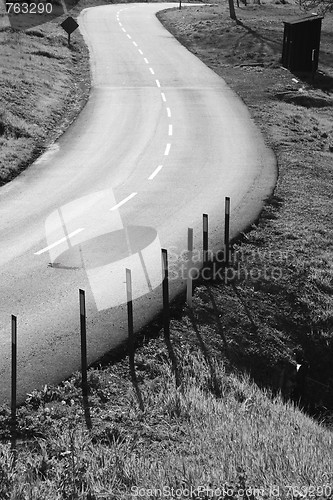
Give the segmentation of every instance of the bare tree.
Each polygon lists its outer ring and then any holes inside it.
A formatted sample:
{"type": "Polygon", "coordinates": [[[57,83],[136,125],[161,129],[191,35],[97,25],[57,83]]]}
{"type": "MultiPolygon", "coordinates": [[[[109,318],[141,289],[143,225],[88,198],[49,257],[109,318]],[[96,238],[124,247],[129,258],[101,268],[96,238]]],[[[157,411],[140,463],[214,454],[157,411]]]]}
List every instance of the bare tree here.
{"type": "Polygon", "coordinates": [[[326,12],[333,11],[333,0],[299,0],[299,3],[300,7],[307,11],[316,11],[316,13],[320,14],[325,15],[326,12]]]}

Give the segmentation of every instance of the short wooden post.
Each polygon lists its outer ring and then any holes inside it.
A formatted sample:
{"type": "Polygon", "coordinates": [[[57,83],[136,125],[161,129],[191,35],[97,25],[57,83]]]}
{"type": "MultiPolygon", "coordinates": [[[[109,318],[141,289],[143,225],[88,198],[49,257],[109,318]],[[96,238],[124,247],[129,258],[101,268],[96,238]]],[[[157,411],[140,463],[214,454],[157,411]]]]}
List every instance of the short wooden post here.
{"type": "Polygon", "coordinates": [[[138,399],[139,406],[141,411],[144,411],[144,405],[142,397],[140,391],[135,371],[135,343],[134,332],[133,309],[132,286],[131,270],[126,268],[126,280],[127,302],[128,328],[128,339],[129,361],[129,365],[132,382],[138,399]]]}
{"type": "Polygon", "coordinates": [[[17,396],[17,317],[13,315],[11,317],[11,342],[12,346],[11,355],[11,447],[15,454],[16,451],[16,418],[17,396]]]}
{"type": "Polygon", "coordinates": [[[170,323],[169,300],[169,293],[168,270],[168,257],[166,249],[162,249],[162,276],[163,306],[163,313],[164,335],[166,339],[170,339],[170,323]]]}
{"type": "Polygon", "coordinates": [[[191,272],[192,268],[193,250],[193,230],[192,228],[188,228],[188,254],[187,285],[187,296],[186,301],[189,307],[192,307],[192,279],[191,272]]]}
{"type": "Polygon", "coordinates": [[[79,290],[80,308],[80,322],[81,344],[81,361],[82,383],[82,392],[83,398],[87,398],[88,396],[87,368],[87,352],[86,329],[86,318],[85,295],[85,291],[81,289],[79,290]]]}
{"type": "Polygon", "coordinates": [[[229,242],[230,222],[230,199],[229,197],[225,197],[225,223],[224,230],[225,228],[224,235],[224,261],[226,266],[230,265],[229,264],[229,242]]]}
{"type": "Polygon", "coordinates": [[[128,336],[129,352],[130,364],[134,363],[134,339],[133,312],[132,288],[131,270],[126,268],[126,281],[127,303],[128,329],[128,336]]]}
{"type": "Polygon", "coordinates": [[[208,216],[207,214],[203,214],[203,264],[207,263],[208,261],[208,216]]]}

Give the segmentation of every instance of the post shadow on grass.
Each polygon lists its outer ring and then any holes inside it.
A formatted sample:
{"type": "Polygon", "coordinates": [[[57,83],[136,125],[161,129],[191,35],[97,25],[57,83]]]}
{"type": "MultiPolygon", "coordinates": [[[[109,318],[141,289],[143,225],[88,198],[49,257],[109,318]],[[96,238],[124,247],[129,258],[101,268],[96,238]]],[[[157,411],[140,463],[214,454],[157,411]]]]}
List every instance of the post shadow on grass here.
{"type": "Polygon", "coordinates": [[[232,281],[231,286],[232,288],[239,301],[242,305],[247,316],[251,324],[251,331],[254,333],[258,333],[258,327],[255,322],[251,313],[251,312],[242,296],[241,295],[235,283],[233,282],[232,281]]]}
{"type": "Polygon", "coordinates": [[[188,307],[188,314],[194,330],[200,346],[202,352],[205,360],[207,363],[209,368],[212,384],[212,391],[217,398],[221,397],[222,393],[220,385],[217,378],[216,373],[209,351],[202,338],[199,331],[196,323],[194,314],[192,308],[188,307]]]}
{"type": "Polygon", "coordinates": [[[168,278],[169,274],[168,263],[168,255],[166,249],[162,249],[162,282],[163,304],[163,314],[164,336],[164,340],[167,347],[168,353],[171,361],[172,371],[175,377],[176,388],[180,387],[180,376],[178,368],[177,358],[172,346],[170,338],[170,316],[169,293],[169,282],[168,278]]]}
{"type": "MultiPolygon", "coordinates": [[[[275,41],[268,38],[260,34],[255,30],[252,28],[248,26],[241,20],[237,18],[235,21],[236,21],[237,25],[241,26],[256,39],[260,44],[260,49],[264,46],[265,42],[267,44],[274,54],[282,54],[282,34],[281,37],[281,41],[275,41]]],[[[235,48],[236,51],[239,46],[241,42],[241,38],[239,38],[235,48]]],[[[243,35],[246,36],[246,33],[243,35]]]]}
{"type": "Polygon", "coordinates": [[[127,302],[128,329],[128,340],[129,362],[129,366],[131,379],[132,383],[138,402],[141,411],[144,411],[144,406],[142,397],[137,378],[135,368],[135,338],[134,331],[133,312],[132,289],[132,285],[131,270],[126,268],[126,280],[127,302]]]}
{"type": "Polygon", "coordinates": [[[217,326],[218,332],[222,340],[226,356],[228,357],[229,352],[227,343],[223,327],[220,318],[220,314],[216,303],[213,295],[209,286],[206,286],[206,290],[209,296],[217,326]]]}

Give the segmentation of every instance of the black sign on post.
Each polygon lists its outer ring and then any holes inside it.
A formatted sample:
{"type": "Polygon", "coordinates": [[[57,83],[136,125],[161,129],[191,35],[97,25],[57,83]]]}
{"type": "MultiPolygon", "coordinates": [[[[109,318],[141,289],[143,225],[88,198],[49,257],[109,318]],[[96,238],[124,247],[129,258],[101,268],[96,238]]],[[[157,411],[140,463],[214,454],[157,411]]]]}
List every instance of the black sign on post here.
{"type": "Polygon", "coordinates": [[[62,22],[60,26],[67,32],[68,36],[68,47],[70,44],[70,37],[71,33],[75,31],[78,27],[79,26],[77,22],[71,17],[68,17],[62,22]]]}

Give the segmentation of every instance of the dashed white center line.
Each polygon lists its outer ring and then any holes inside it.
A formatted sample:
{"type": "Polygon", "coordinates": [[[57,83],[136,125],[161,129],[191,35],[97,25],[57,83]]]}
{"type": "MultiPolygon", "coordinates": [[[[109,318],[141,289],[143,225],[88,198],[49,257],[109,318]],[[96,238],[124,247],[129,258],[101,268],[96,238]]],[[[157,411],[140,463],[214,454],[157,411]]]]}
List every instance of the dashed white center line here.
{"type": "MultiPolygon", "coordinates": [[[[112,211],[117,209],[135,196],[136,196],[137,192],[133,192],[123,200],[111,208],[109,209],[112,211]]],[[[160,171],[163,167],[163,165],[159,165],[148,178],[148,180],[152,180],[160,171]]],[[[166,156],[168,156],[171,148],[171,143],[167,143],[164,154],[166,156]]],[[[168,135],[171,136],[173,135],[173,125],[169,123],[168,128],[168,135]]],[[[166,108],[168,118],[172,117],[171,116],[171,111],[169,107],[166,108]]],[[[161,92],[162,101],[166,102],[166,97],[164,93],[165,92],[161,92]]],[[[119,22],[119,25],[126,34],[126,30],[122,27],[122,23],[119,20],[119,18],[117,15],[117,19],[119,22]]],[[[162,87],[161,86],[160,82],[157,78],[155,81],[158,88],[162,87]]],[[[152,67],[148,68],[153,76],[155,73],[152,67]]],[[[144,57],[145,64],[149,64],[148,58],[144,57]]],[[[138,47],[137,43],[133,40],[133,46],[138,47]]],[[[143,56],[143,51],[139,48],[138,51],[143,56]]],[[[127,34],[128,39],[132,39],[131,35],[127,34]]],[[[70,236],[77,232],[83,230],[80,229],[68,236],[70,236]]]]}
{"type": "Polygon", "coordinates": [[[163,167],[163,165],[159,165],[154,171],[148,178],[148,180],[152,180],[158,173],[163,167]]]}
{"type": "Polygon", "coordinates": [[[79,233],[85,229],[83,228],[79,228],[66,236],[60,239],[54,243],[34,253],[35,255],[39,255],[53,248],[59,244],[65,242],[71,237],[79,233]]]}
{"type": "Polygon", "coordinates": [[[133,192],[127,197],[123,200],[111,208],[110,207],[110,211],[116,210],[118,208],[124,204],[138,194],[136,193],[138,192],[133,192]]]}
{"type": "Polygon", "coordinates": [[[170,151],[171,145],[169,142],[166,146],[166,148],[164,154],[166,156],[168,155],[170,151]]]}

